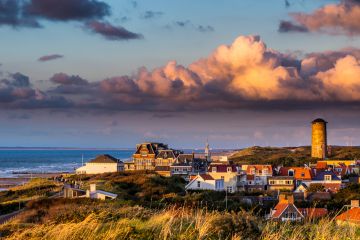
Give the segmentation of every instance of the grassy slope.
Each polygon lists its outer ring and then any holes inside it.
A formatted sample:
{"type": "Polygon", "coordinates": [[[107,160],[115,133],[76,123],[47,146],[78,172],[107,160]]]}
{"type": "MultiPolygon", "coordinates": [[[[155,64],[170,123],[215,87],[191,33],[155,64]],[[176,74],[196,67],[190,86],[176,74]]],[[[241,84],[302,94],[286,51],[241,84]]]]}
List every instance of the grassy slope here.
{"type": "Polygon", "coordinates": [[[114,203],[107,202],[95,204],[90,202],[86,205],[83,201],[80,207],[76,201],[70,202],[59,201],[51,204],[47,211],[40,218],[36,217],[45,205],[44,201],[40,206],[33,206],[31,211],[25,214],[21,218],[0,227],[0,232],[8,239],[138,239],[256,239],[295,239],[299,240],[306,239],[360,239],[360,231],[356,227],[346,226],[338,226],[330,219],[325,219],[315,224],[311,222],[300,224],[286,224],[270,222],[265,222],[260,218],[246,212],[233,212],[205,211],[200,209],[178,208],[174,207],[162,210],[151,210],[139,207],[118,206],[114,203]]]}
{"type": "MultiPolygon", "coordinates": [[[[236,163],[245,164],[268,164],[290,166],[302,166],[305,164],[314,163],[317,159],[311,158],[310,153],[310,147],[306,146],[306,147],[281,148],[269,147],[253,147],[240,150],[235,152],[232,156],[228,157],[236,163]]],[[[332,148],[332,155],[329,159],[360,159],[360,147],[344,147],[336,146],[332,148]]]]}

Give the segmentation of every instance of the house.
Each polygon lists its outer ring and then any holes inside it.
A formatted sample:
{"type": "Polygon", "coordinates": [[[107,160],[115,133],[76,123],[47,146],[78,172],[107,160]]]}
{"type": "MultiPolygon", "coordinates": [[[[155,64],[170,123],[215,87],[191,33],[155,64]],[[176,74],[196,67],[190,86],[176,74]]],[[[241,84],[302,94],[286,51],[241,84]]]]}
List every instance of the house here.
{"type": "Polygon", "coordinates": [[[133,158],[134,166],[135,170],[155,170],[155,161],[156,157],[162,149],[163,150],[167,150],[168,146],[167,145],[162,143],[158,143],[146,142],[147,143],[137,144],[136,148],[136,152],[133,154],[133,158]]]}
{"type": "Polygon", "coordinates": [[[278,190],[293,191],[295,186],[295,182],[294,177],[290,176],[273,176],[268,178],[268,190],[278,190]]]}
{"type": "Polygon", "coordinates": [[[347,166],[354,165],[356,165],[356,160],[338,160],[332,159],[329,159],[325,160],[321,160],[316,163],[325,163],[328,165],[326,166],[331,166],[335,167],[340,165],[343,164],[347,166]]]}
{"type": "Polygon", "coordinates": [[[307,167],[282,167],[279,169],[278,176],[285,176],[294,177],[295,182],[295,186],[297,187],[303,183],[305,182],[309,182],[312,180],[313,174],[311,168],[307,167]]]}
{"type": "Polygon", "coordinates": [[[159,152],[155,159],[155,166],[169,166],[173,164],[176,160],[177,156],[182,152],[176,150],[170,149],[167,149],[163,150],[159,150],[159,152]]]}
{"type": "Polygon", "coordinates": [[[265,190],[267,189],[268,177],[274,176],[273,175],[272,165],[246,165],[241,167],[243,168],[242,169],[246,168],[246,179],[247,183],[246,188],[248,191],[261,190],[265,190]]]}
{"type": "Polygon", "coordinates": [[[323,208],[297,208],[294,203],[294,197],[291,195],[286,196],[280,193],[279,197],[279,201],[277,205],[271,211],[269,215],[268,214],[268,219],[270,219],[276,221],[283,221],[281,222],[289,221],[293,222],[298,221],[302,221],[306,219],[313,219],[323,217],[327,215],[328,213],[327,209],[323,208]]]}
{"type": "Polygon", "coordinates": [[[86,195],[86,191],[82,190],[83,189],[76,188],[69,186],[65,186],[63,190],[63,197],[66,198],[74,198],[85,197],[86,195]]]}
{"type": "Polygon", "coordinates": [[[107,173],[124,171],[124,163],[118,159],[115,158],[110,155],[106,154],[104,155],[100,155],[86,163],[85,166],[79,167],[81,168],[76,169],[76,173],[79,174],[96,174],[107,173]]]}
{"type": "Polygon", "coordinates": [[[360,226],[360,211],[359,200],[352,200],[351,202],[350,208],[350,209],[339,215],[335,218],[337,223],[340,224],[347,224],[360,226]]]}
{"type": "Polygon", "coordinates": [[[171,175],[170,166],[155,166],[155,172],[160,175],[166,177],[170,177],[171,175]]]}
{"type": "Polygon", "coordinates": [[[334,193],[338,192],[341,189],[342,183],[341,179],[336,175],[336,173],[330,170],[325,170],[327,171],[321,171],[316,173],[316,174],[313,178],[310,184],[321,184],[324,188],[325,191],[328,191],[334,193]]]}
{"type": "Polygon", "coordinates": [[[125,162],[124,165],[124,170],[127,171],[132,171],[136,170],[135,167],[135,165],[133,161],[127,161],[129,162],[125,162]]]}
{"type": "Polygon", "coordinates": [[[96,189],[96,184],[90,184],[90,190],[87,190],[86,192],[86,196],[87,198],[96,199],[104,200],[113,199],[117,198],[117,194],[112,193],[96,189]]]}
{"type": "Polygon", "coordinates": [[[215,179],[223,179],[224,181],[224,186],[225,190],[231,193],[235,192],[237,189],[237,185],[238,167],[235,165],[226,164],[222,163],[212,163],[208,168],[208,174],[215,179]]]}
{"type": "Polygon", "coordinates": [[[224,191],[224,180],[222,179],[215,179],[211,176],[208,174],[199,174],[195,176],[191,179],[191,180],[185,187],[186,190],[207,190],[220,191],[224,191]]]}

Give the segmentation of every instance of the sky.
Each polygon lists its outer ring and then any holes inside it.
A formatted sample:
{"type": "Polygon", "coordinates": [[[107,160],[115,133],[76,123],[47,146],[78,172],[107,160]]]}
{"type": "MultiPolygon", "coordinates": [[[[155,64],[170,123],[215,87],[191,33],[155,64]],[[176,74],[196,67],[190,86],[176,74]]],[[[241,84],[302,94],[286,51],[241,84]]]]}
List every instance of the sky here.
{"type": "Polygon", "coordinates": [[[360,145],[360,111],[360,0],[258,0],[195,0],[0,0],[0,147],[65,147],[130,148],[143,141],[165,142],[174,148],[203,148],[207,139],[212,148],[242,148],[252,146],[289,146],[310,145],[310,121],[321,116],[328,121],[328,143],[335,145],[360,145]]]}

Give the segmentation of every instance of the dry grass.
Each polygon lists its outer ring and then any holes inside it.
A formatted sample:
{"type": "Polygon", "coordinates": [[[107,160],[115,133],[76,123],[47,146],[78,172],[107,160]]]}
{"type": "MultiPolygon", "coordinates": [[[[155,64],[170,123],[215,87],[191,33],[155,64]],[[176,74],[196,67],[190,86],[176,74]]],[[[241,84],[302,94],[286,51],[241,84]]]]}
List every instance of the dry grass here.
{"type": "Polygon", "coordinates": [[[224,212],[188,209],[189,208],[171,208],[159,211],[150,211],[141,207],[122,207],[114,213],[112,209],[108,211],[104,210],[98,213],[91,213],[81,221],[61,223],[50,222],[41,224],[24,224],[14,221],[5,225],[0,227],[0,233],[7,234],[6,239],[58,239],[62,240],[95,239],[185,239],[189,240],[212,239],[254,239],[275,240],[279,239],[302,240],[350,239],[353,240],[360,239],[360,233],[359,229],[353,226],[339,226],[329,219],[324,219],[317,223],[286,224],[271,222],[264,222],[257,217],[245,212],[232,213],[224,212]],[[122,217],[116,217],[120,212],[122,217]]]}

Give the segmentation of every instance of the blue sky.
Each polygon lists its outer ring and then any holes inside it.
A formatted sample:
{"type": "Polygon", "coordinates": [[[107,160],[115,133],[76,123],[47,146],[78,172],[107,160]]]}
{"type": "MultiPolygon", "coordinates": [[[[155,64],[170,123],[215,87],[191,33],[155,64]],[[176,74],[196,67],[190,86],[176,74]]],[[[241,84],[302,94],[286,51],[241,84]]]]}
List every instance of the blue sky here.
{"type": "MultiPolygon", "coordinates": [[[[360,57],[360,44],[357,29],[350,29],[352,34],[328,34],[323,30],[333,27],[325,26],[315,29],[309,23],[314,12],[330,4],[341,6],[341,1],[277,0],[228,0],[224,1],[214,0],[116,0],[101,1],[109,5],[111,13],[95,20],[106,25],[116,32],[125,29],[130,33],[137,34],[134,38],[110,40],[103,34],[92,32],[88,24],[92,19],[63,21],[43,15],[34,16],[43,28],[14,26],[1,22],[1,14],[6,16],[7,12],[0,12],[0,81],[0,90],[9,91],[20,100],[4,95],[3,101],[0,95],[1,146],[130,147],[141,141],[163,141],[178,147],[201,147],[208,138],[216,148],[235,148],[256,145],[308,145],[310,140],[308,126],[312,118],[325,117],[332,125],[333,131],[330,135],[330,143],[339,145],[360,144],[356,136],[358,129],[356,112],[360,101],[357,94],[351,95],[351,90],[357,91],[356,69],[350,68],[360,57]],[[223,77],[214,72],[203,73],[201,69],[214,68],[211,62],[199,63],[198,59],[211,59],[210,55],[221,56],[215,50],[221,45],[236,46],[245,51],[248,47],[255,60],[258,42],[267,46],[267,50],[260,50],[263,62],[246,71],[260,75],[253,81],[253,75],[244,75],[237,69],[223,77]],[[349,66],[350,77],[337,82],[334,67],[339,59],[343,59],[343,66],[349,66]],[[311,76],[303,70],[312,59],[309,53],[316,53],[317,63],[322,64],[325,58],[332,63],[326,67],[318,66],[311,76]],[[280,21],[288,21],[306,28],[305,32],[291,31],[278,32],[280,21]],[[282,85],[284,80],[291,79],[285,90],[274,88],[273,79],[267,80],[267,75],[276,74],[276,83],[282,85]],[[37,60],[41,57],[55,54],[63,56],[43,63],[37,60]],[[30,83],[18,87],[14,73],[21,73],[20,78],[30,83]],[[299,14],[308,14],[309,21],[302,22],[292,16],[299,14]],[[259,35],[261,40],[245,37],[234,43],[238,36],[259,35]],[[169,62],[174,60],[178,63],[173,70],[165,70],[169,62]],[[179,94],[178,98],[163,95],[166,91],[179,94]],[[334,94],[334,87],[345,94],[334,94]],[[233,75],[222,84],[217,82],[233,75]],[[144,17],[147,12],[152,12],[152,17],[144,17]],[[202,82],[198,87],[195,82],[199,78],[202,82]],[[151,71],[158,67],[160,74],[151,71]],[[138,70],[146,66],[147,72],[138,70]],[[344,51],[344,47],[356,49],[344,51]],[[324,85],[325,91],[317,89],[324,85]],[[328,51],[339,51],[332,55],[328,51]],[[269,57],[275,50],[276,56],[269,57]],[[213,73],[211,80],[206,78],[213,73]],[[226,103],[221,103],[222,97],[226,103]],[[351,59],[344,56],[351,55],[351,59]]],[[[248,57],[244,68],[251,66],[253,57],[248,57]]],[[[357,3],[346,0],[351,8],[358,8],[357,3]]],[[[224,62],[223,72],[227,67],[223,60],[215,57],[220,65],[224,62]]],[[[0,4],[5,4],[8,0],[0,0],[0,4]]],[[[333,29],[347,28],[341,25],[333,29]]],[[[33,2],[42,0],[22,0],[33,2]]]]}

